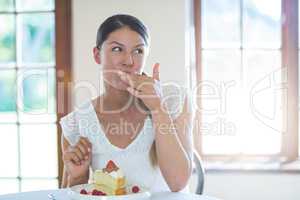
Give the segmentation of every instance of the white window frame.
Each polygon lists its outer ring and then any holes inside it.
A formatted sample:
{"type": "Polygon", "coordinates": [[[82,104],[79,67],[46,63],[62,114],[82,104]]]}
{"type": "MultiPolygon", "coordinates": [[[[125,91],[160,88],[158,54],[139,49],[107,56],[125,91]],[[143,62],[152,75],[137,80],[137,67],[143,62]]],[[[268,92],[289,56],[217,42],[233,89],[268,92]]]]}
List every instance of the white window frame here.
{"type": "MultiPolygon", "coordinates": [[[[282,97],[283,105],[283,127],[285,128],[286,132],[282,134],[281,150],[278,155],[240,155],[236,154],[228,155],[204,155],[200,144],[202,143],[200,130],[194,129],[195,148],[204,160],[211,161],[239,161],[244,160],[258,162],[256,161],[269,159],[274,161],[287,162],[294,161],[299,158],[298,151],[298,139],[299,135],[298,126],[298,92],[299,88],[298,77],[299,56],[298,39],[298,29],[299,31],[298,22],[298,0],[281,0],[282,12],[282,17],[283,21],[281,29],[282,33],[282,45],[281,49],[282,55],[282,68],[287,68],[287,98],[282,97]]],[[[202,69],[201,62],[202,58],[201,56],[202,52],[201,43],[201,0],[192,0],[193,7],[194,35],[195,49],[196,85],[200,84],[201,80],[202,69]]],[[[195,123],[201,123],[201,111],[196,110],[195,123]]],[[[199,92],[196,100],[199,108],[201,105],[201,100],[199,92]]],[[[193,127],[200,127],[202,126],[196,125],[193,127]]]]}

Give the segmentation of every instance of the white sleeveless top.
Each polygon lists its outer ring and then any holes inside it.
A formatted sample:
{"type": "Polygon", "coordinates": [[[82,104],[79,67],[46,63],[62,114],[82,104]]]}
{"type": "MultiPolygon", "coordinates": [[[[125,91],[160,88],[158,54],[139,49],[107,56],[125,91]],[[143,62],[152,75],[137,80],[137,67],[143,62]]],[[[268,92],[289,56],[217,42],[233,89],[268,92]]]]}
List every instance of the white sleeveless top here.
{"type": "MultiPolygon", "coordinates": [[[[169,187],[165,181],[158,166],[153,166],[150,157],[150,150],[155,138],[155,133],[152,124],[152,119],[148,116],[144,122],[144,126],[133,141],[125,148],[120,148],[110,143],[103,130],[91,101],[90,101],[84,103],[72,112],[60,119],[60,123],[64,137],[66,138],[71,145],[75,145],[77,142],[80,136],[87,137],[92,144],[92,162],[91,166],[92,170],[100,169],[104,168],[109,160],[113,160],[123,171],[126,177],[127,183],[147,188],[152,192],[169,191],[169,187]]],[[[181,87],[176,87],[172,86],[162,86],[163,95],[162,99],[166,106],[172,119],[175,119],[181,112],[187,90],[181,87]]]]}

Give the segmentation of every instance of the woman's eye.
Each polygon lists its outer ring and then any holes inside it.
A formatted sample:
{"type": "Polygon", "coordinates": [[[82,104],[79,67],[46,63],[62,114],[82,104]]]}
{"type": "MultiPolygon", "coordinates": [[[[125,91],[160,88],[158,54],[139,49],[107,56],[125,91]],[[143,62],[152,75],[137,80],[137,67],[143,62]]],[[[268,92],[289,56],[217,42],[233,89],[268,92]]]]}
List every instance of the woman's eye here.
{"type": "Polygon", "coordinates": [[[113,47],[112,50],[114,52],[119,52],[123,50],[119,47],[113,47]]]}
{"type": "Polygon", "coordinates": [[[135,49],[134,52],[134,54],[143,54],[143,50],[141,49],[135,49]]]}

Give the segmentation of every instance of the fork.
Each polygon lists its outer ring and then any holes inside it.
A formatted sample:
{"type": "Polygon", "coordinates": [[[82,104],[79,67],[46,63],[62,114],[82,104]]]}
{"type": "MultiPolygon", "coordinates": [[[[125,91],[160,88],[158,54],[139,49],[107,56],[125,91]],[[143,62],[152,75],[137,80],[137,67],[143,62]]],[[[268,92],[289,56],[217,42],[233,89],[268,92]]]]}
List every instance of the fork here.
{"type": "Polygon", "coordinates": [[[49,195],[48,193],[48,198],[52,200],[56,200],[55,196],[54,195],[50,193],[49,195]]]}

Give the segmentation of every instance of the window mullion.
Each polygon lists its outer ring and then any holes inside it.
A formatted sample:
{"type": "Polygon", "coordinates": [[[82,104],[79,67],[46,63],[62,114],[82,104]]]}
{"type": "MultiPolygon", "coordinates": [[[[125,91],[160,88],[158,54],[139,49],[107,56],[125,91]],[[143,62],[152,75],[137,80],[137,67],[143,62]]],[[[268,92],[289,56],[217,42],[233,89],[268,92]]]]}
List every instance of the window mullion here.
{"type": "Polygon", "coordinates": [[[72,56],[71,58],[72,50],[72,23],[71,19],[72,3],[71,1],[67,1],[55,0],[55,17],[56,49],[55,47],[56,55],[56,86],[57,114],[57,136],[58,158],[59,186],[62,186],[63,179],[63,170],[64,166],[62,160],[62,150],[61,145],[62,135],[62,131],[58,122],[59,122],[60,118],[67,114],[67,113],[71,112],[71,91],[70,84],[73,78],[72,75],[72,56]]]}
{"type": "Polygon", "coordinates": [[[282,28],[282,67],[283,71],[288,73],[282,73],[283,79],[287,81],[286,84],[286,91],[283,95],[283,107],[282,105],[283,113],[283,124],[282,141],[281,154],[289,160],[295,160],[298,156],[298,0],[282,0],[282,21],[283,19],[282,28]]]}
{"type": "MultiPolygon", "coordinates": [[[[202,68],[201,63],[202,61],[201,56],[202,58],[201,37],[202,39],[201,32],[201,0],[194,0],[193,4],[194,8],[194,13],[195,39],[195,53],[196,81],[197,79],[196,86],[200,85],[201,84],[202,78],[202,74],[201,70],[202,68]]],[[[201,111],[202,110],[198,109],[195,112],[195,116],[194,123],[195,121],[193,132],[196,140],[195,143],[195,147],[197,151],[201,156],[202,154],[202,144],[201,125],[201,111]]],[[[201,108],[201,93],[200,88],[196,87],[197,89],[196,94],[197,92],[196,99],[197,108],[201,108]]]]}

